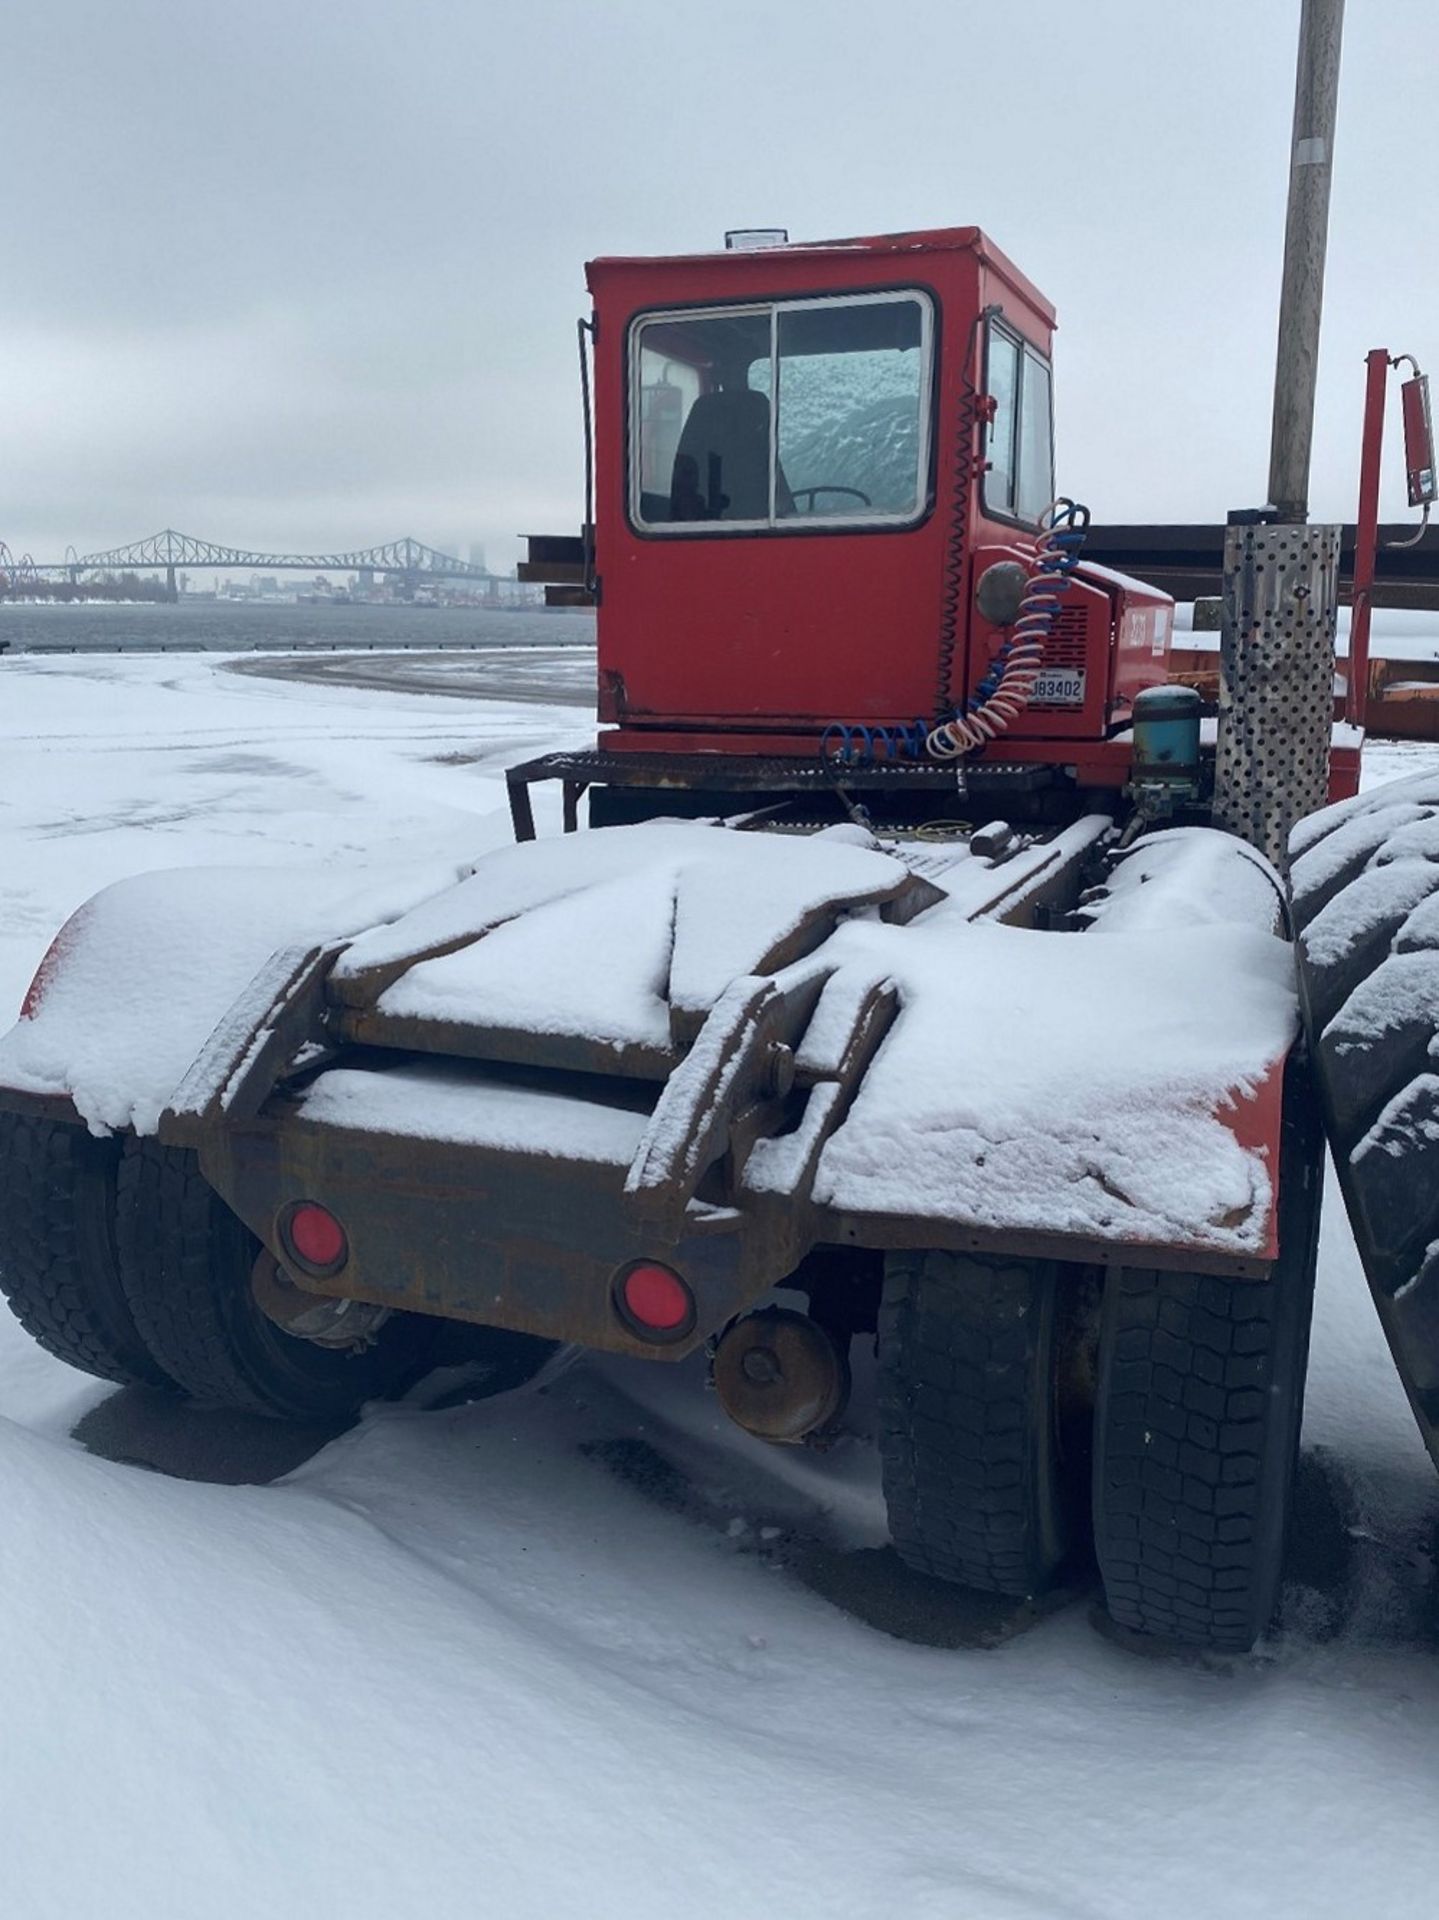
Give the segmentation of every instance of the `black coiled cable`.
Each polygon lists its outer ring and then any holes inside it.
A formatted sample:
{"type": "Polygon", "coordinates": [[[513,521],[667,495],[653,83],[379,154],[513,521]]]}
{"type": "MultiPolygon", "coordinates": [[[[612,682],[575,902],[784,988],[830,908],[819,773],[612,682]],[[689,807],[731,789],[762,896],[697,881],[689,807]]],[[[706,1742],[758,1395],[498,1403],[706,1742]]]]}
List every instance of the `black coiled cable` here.
{"type": "Polygon", "coordinates": [[[945,560],[941,607],[935,715],[937,721],[947,720],[953,709],[952,681],[964,587],[969,491],[973,475],[974,442],[978,416],[978,390],[972,378],[976,342],[980,326],[1000,309],[991,305],[980,311],[972,321],[960,372],[962,391],[956,422],[957,436],[954,456],[950,530],[945,560]]]}

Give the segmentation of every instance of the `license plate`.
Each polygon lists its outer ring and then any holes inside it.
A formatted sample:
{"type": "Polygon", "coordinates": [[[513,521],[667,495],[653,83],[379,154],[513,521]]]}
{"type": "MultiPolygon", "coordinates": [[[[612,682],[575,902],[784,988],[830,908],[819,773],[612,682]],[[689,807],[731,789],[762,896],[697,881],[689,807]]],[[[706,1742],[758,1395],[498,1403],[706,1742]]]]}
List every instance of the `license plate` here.
{"type": "Polygon", "coordinates": [[[1083,706],[1085,695],[1086,674],[1084,668],[1051,668],[1043,670],[1037,677],[1031,699],[1032,705],[1063,706],[1083,706]]]}

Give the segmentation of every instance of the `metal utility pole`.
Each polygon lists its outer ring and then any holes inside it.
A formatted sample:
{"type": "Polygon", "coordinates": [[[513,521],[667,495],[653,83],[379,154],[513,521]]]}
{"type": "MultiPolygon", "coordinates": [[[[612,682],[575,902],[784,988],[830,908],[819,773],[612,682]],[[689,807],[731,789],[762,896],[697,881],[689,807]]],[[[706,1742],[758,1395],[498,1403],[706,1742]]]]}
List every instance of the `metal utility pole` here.
{"type": "Polygon", "coordinates": [[[1302,0],[1275,382],[1268,499],[1283,523],[1300,524],[1306,520],[1344,4],[1344,0],[1302,0]]]}
{"type": "Polygon", "coordinates": [[[1307,526],[1309,478],[1344,0],[1302,0],[1267,508],[1231,514],[1225,544],[1214,818],[1255,844],[1285,873],[1291,827],[1327,800],[1341,529],[1307,526]]]}

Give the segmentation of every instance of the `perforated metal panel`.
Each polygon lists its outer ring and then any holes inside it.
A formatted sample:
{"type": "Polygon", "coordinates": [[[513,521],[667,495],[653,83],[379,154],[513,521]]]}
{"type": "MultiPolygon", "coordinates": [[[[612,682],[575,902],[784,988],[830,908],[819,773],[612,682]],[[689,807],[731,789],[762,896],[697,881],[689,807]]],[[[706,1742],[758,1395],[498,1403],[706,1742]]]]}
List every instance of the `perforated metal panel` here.
{"type": "Polygon", "coordinates": [[[1046,668],[1061,667],[1084,667],[1087,662],[1089,608],[1083,605],[1071,605],[1060,609],[1044,648],[1043,663],[1046,668]]]}
{"type": "Polygon", "coordinates": [[[1332,718],[1340,529],[1333,526],[1234,526],[1226,529],[1215,818],[1265,853],[1282,872],[1287,869],[1287,842],[1291,825],[1326,802],[1332,718]]]}

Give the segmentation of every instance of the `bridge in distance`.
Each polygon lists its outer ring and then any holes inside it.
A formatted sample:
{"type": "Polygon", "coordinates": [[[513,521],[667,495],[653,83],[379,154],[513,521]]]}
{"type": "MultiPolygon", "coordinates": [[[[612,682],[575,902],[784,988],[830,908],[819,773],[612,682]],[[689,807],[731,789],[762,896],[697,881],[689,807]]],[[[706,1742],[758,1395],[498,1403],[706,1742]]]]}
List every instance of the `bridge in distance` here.
{"type": "MultiPolygon", "coordinates": [[[[501,577],[409,538],[337,552],[267,553],[225,545],[168,529],[128,545],[81,555],[71,549],[59,563],[35,563],[28,554],[17,560],[0,540],[0,592],[23,588],[26,579],[57,575],[77,582],[85,573],[164,570],[169,597],[176,598],[178,569],[371,573],[397,579],[407,593],[424,581],[469,580],[497,587],[501,577]]],[[[1182,600],[1220,592],[1225,528],[1221,525],[1093,525],[1086,540],[1085,557],[1133,573],[1182,600]]],[[[1428,528],[1415,540],[1411,526],[1381,526],[1374,604],[1439,611],[1439,528],[1428,528]]],[[[530,562],[521,565],[519,578],[580,581],[585,571],[583,541],[576,537],[552,537],[540,543],[562,567],[536,566],[533,541],[530,562]]],[[[1353,525],[1342,528],[1341,597],[1347,600],[1355,536],[1353,525]]]]}
{"type": "Polygon", "coordinates": [[[443,553],[411,537],[338,552],[270,553],[219,544],[168,528],[141,540],[107,550],[77,555],[71,548],[62,562],[37,563],[27,555],[17,560],[0,541],[0,587],[22,584],[27,577],[58,576],[77,582],[86,573],[164,570],[169,598],[178,596],[177,574],[180,569],[241,570],[267,572],[296,571],[308,573],[343,572],[389,576],[409,591],[424,581],[470,580],[494,587],[502,578],[487,569],[443,553]]]}

